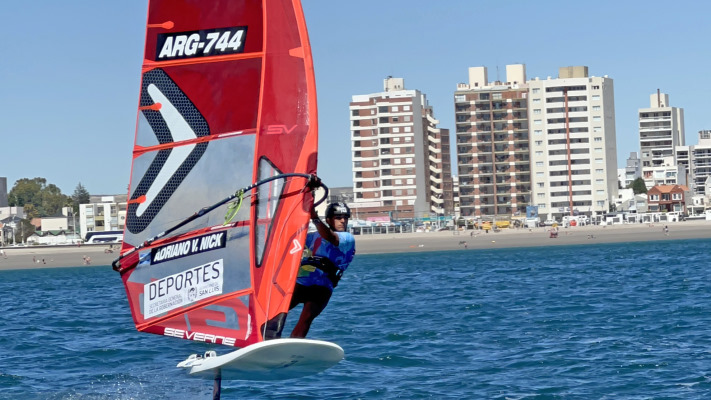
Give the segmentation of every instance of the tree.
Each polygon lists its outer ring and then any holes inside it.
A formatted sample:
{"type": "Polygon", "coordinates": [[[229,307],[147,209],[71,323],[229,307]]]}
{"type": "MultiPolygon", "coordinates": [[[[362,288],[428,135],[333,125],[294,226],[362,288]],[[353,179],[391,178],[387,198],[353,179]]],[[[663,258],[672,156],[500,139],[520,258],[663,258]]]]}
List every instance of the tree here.
{"type": "Polygon", "coordinates": [[[641,177],[636,179],[628,186],[628,188],[632,188],[635,195],[636,194],[647,193],[647,189],[644,181],[641,177]]]}
{"type": "Polygon", "coordinates": [[[56,185],[52,184],[47,185],[46,179],[37,177],[33,179],[23,178],[17,181],[8,195],[8,201],[10,206],[20,206],[28,210],[28,217],[32,218],[49,216],[58,214],[61,210],[70,200],[68,196],[62,194],[60,189],[56,185]]]}
{"type": "Polygon", "coordinates": [[[50,216],[59,214],[64,206],[70,201],[69,197],[61,193],[61,191],[55,184],[48,184],[41,192],[41,205],[40,209],[44,214],[40,216],[50,216]]]}
{"type": "Polygon", "coordinates": [[[23,178],[16,181],[8,196],[9,205],[14,206],[23,207],[27,204],[32,204],[37,205],[42,202],[38,198],[39,194],[46,184],[46,179],[37,177],[31,180],[27,178],[23,178]]]}
{"type": "Polygon", "coordinates": [[[90,201],[90,194],[83,185],[79,182],[71,198],[72,199],[73,207],[75,213],[79,211],[79,204],[88,204],[90,201]]]}
{"type": "Polygon", "coordinates": [[[36,227],[30,223],[31,222],[27,219],[20,220],[15,229],[15,238],[14,236],[15,243],[25,243],[26,239],[30,236],[36,231],[36,227]]]}

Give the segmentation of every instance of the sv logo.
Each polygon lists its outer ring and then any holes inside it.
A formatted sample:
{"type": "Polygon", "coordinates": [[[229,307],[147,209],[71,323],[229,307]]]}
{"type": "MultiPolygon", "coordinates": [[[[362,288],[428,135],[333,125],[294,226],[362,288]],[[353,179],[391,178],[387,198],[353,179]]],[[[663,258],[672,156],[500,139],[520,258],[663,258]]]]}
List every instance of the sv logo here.
{"type": "Polygon", "coordinates": [[[267,125],[266,128],[265,134],[272,135],[277,134],[288,134],[294,131],[297,127],[297,125],[293,125],[289,127],[285,125],[267,125]]]}

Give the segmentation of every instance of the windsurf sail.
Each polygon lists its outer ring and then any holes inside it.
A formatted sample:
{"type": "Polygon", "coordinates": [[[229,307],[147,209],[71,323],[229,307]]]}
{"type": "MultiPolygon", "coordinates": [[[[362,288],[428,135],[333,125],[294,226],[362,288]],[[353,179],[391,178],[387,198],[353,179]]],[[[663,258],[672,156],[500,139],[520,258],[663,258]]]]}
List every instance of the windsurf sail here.
{"type": "Polygon", "coordinates": [[[308,177],[316,172],[317,148],[317,121],[315,87],[310,48],[300,0],[149,0],[146,39],[123,247],[113,267],[121,273],[135,325],[139,331],[203,342],[242,347],[262,341],[265,321],[287,312],[308,227],[310,200],[308,177]]]}

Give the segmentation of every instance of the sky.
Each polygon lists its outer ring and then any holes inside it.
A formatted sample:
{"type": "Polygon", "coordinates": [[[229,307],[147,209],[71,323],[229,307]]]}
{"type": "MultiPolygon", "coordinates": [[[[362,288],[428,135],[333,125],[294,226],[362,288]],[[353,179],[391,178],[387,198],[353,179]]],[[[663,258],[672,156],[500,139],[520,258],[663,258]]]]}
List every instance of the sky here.
{"type": "MultiPolygon", "coordinates": [[[[698,130],[711,129],[711,82],[709,78],[711,25],[708,21],[711,3],[698,1],[618,1],[574,2],[569,1],[411,0],[361,0],[354,2],[327,0],[302,0],[311,42],[316,78],[319,113],[319,175],[329,187],[352,186],[351,156],[348,106],[352,95],[382,92],[383,79],[389,76],[405,78],[405,87],[425,93],[442,128],[455,132],[453,96],[457,83],[467,83],[469,66],[487,66],[490,81],[498,77],[504,81],[506,64],[526,64],[527,79],[557,77],[559,66],[587,65],[591,76],[608,76],[614,80],[618,168],[623,167],[630,152],[639,151],[637,110],[649,107],[649,96],[659,90],[670,95],[670,106],[684,108],[687,146],[698,143],[698,130]]],[[[30,2],[4,2],[0,29],[0,117],[0,177],[7,177],[9,191],[18,179],[42,177],[70,196],[80,182],[91,194],[126,194],[136,122],[147,5],[147,1],[38,0],[30,2]]]]}

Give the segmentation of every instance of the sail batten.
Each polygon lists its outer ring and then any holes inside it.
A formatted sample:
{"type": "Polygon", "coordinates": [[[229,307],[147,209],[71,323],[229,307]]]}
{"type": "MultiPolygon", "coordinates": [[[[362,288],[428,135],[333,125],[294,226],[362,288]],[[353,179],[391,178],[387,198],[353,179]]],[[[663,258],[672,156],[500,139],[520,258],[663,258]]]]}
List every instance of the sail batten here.
{"type": "Polygon", "coordinates": [[[310,175],[316,172],[317,134],[313,70],[307,35],[299,0],[150,0],[142,75],[124,239],[119,267],[136,327],[140,331],[190,340],[241,347],[264,340],[260,328],[270,319],[287,310],[301,254],[294,250],[305,238],[309,218],[306,187],[310,175]]]}

